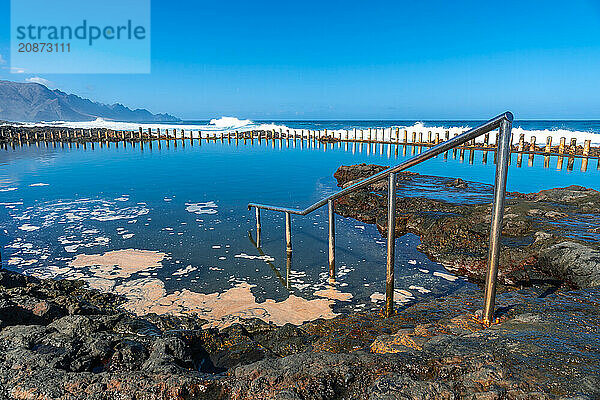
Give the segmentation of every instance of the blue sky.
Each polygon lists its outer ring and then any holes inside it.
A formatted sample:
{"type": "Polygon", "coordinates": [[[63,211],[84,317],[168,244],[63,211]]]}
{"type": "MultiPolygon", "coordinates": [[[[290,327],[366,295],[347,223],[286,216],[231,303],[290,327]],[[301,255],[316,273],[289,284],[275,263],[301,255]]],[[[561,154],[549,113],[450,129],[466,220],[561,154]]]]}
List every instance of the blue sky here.
{"type": "Polygon", "coordinates": [[[52,87],[107,103],[120,102],[132,107],[143,107],[155,112],[167,112],[186,119],[206,119],[223,116],[262,119],[483,119],[510,109],[520,119],[600,119],[600,0],[542,1],[505,0],[501,3],[469,0],[408,2],[375,0],[369,1],[270,1],[152,1],[151,74],[50,74],[11,74],[9,70],[10,36],[9,25],[10,1],[0,0],[0,57],[0,79],[23,81],[32,78],[42,78],[52,82],[52,87]]]}

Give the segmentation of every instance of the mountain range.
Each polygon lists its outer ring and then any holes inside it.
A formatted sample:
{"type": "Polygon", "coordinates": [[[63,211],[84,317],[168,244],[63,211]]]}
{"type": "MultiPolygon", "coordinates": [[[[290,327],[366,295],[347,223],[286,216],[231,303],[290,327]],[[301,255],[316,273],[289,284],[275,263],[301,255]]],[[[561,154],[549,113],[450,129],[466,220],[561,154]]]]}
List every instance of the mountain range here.
{"type": "Polygon", "coordinates": [[[95,102],[72,94],[68,94],[57,89],[52,90],[39,83],[24,83],[0,80],[0,120],[19,122],[64,121],[89,121],[99,118],[110,120],[129,122],[174,122],[180,119],[168,114],[153,114],[145,109],[137,109],[133,110],[121,104],[116,103],[111,105],[95,102]]]}

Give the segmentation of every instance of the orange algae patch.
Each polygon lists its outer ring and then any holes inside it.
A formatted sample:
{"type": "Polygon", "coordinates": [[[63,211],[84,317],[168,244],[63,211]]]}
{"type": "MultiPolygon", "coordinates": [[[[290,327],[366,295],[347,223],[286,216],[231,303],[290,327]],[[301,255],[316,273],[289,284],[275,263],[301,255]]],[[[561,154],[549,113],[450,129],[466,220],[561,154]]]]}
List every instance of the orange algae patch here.
{"type": "Polygon", "coordinates": [[[251,291],[252,284],[242,283],[221,293],[202,294],[186,289],[167,294],[163,280],[152,277],[130,278],[135,274],[154,270],[161,267],[166,254],[155,251],[128,249],[112,251],[103,254],[93,255],[79,254],[69,264],[69,274],[87,282],[89,287],[107,292],[112,292],[127,298],[123,308],[138,315],[154,314],[166,314],[178,316],[187,315],[194,315],[207,321],[207,327],[224,328],[246,318],[257,318],[280,326],[289,323],[297,325],[320,318],[329,319],[338,316],[331,310],[335,300],[349,301],[351,294],[332,291],[321,291],[322,298],[311,300],[292,295],[283,301],[267,300],[259,304],[251,291]]]}
{"type": "Polygon", "coordinates": [[[155,251],[132,249],[127,249],[123,250],[117,250],[95,255],[88,255],[82,254],[78,255],[68,265],[73,268],[79,268],[88,267],[95,278],[111,279],[124,278],[128,278],[137,273],[156,269],[162,266],[161,261],[166,257],[165,253],[155,251]]]}
{"type": "Polygon", "coordinates": [[[370,349],[371,352],[380,354],[404,352],[408,350],[406,349],[422,350],[423,339],[418,341],[422,343],[417,343],[417,338],[410,333],[402,330],[393,335],[383,335],[379,337],[371,344],[370,349]]]}
{"type": "Polygon", "coordinates": [[[332,300],[343,301],[350,301],[354,296],[350,293],[341,292],[333,288],[322,290],[314,292],[315,296],[324,298],[332,300]]]}
{"type": "Polygon", "coordinates": [[[262,303],[257,303],[255,298],[251,291],[253,285],[242,283],[222,293],[202,294],[185,289],[167,295],[162,280],[151,278],[145,278],[126,282],[115,287],[115,293],[125,296],[129,301],[122,306],[129,311],[139,315],[144,315],[149,313],[179,315],[195,315],[208,321],[207,326],[221,329],[247,318],[258,318],[266,322],[271,322],[279,326],[289,323],[297,325],[320,318],[330,319],[338,316],[330,309],[334,301],[327,299],[308,300],[291,294],[286,300],[279,302],[269,299],[262,303]]]}

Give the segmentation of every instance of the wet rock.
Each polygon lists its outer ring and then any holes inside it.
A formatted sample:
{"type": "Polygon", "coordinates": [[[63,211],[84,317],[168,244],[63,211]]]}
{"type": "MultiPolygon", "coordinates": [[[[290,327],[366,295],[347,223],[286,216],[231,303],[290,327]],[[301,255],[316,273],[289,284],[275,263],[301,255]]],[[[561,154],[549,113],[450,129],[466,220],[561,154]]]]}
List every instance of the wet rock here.
{"type": "Polygon", "coordinates": [[[554,274],[578,287],[586,288],[591,287],[600,286],[600,251],[582,244],[571,242],[562,242],[545,249],[540,250],[539,263],[540,268],[554,274]]]}
{"type": "Polygon", "coordinates": [[[545,190],[536,193],[524,195],[527,199],[538,202],[548,202],[571,203],[582,199],[589,198],[589,196],[599,196],[600,192],[595,190],[576,185],[572,185],[564,188],[557,188],[545,190]]]}
{"type": "Polygon", "coordinates": [[[328,135],[324,135],[326,136],[321,136],[318,140],[322,143],[333,143],[340,142],[341,140],[332,136],[328,135]]]}
{"type": "MultiPolygon", "coordinates": [[[[539,262],[540,251],[561,242],[569,242],[600,251],[599,241],[590,241],[589,228],[584,224],[575,221],[590,221],[590,213],[600,220],[600,192],[576,186],[565,188],[551,189],[532,194],[511,193],[507,201],[503,224],[499,272],[499,280],[502,284],[517,286],[543,282],[550,283],[561,281],[580,287],[589,287],[589,280],[572,279],[571,275],[579,276],[579,272],[570,273],[567,268],[577,268],[556,262],[539,262]]],[[[405,193],[410,193],[410,186],[415,184],[415,192],[421,190],[421,195],[399,196],[396,203],[395,236],[401,236],[409,232],[418,235],[421,241],[418,249],[432,259],[477,282],[483,282],[485,278],[491,216],[491,204],[483,196],[479,202],[464,202],[460,196],[441,201],[438,194],[442,189],[430,192],[419,189],[429,182],[431,187],[437,187],[441,178],[412,174],[402,184],[405,193]]],[[[353,218],[365,223],[375,224],[382,236],[387,235],[387,185],[384,181],[383,185],[373,184],[370,188],[356,191],[338,200],[335,205],[336,212],[343,216],[353,218]]],[[[334,174],[339,186],[343,187],[384,170],[384,166],[360,164],[355,166],[342,166],[334,174]]],[[[446,180],[445,185],[451,187],[465,198],[473,195],[471,186],[478,186],[474,183],[464,185],[460,182],[446,180]]]]}
{"type": "Polygon", "coordinates": [[[277,394],[282,394],[284,398],[317,399],[352,398],[368,398],[370,387],[375,378],[381,371],[394,368],[380,357],[364,353],[356,354],[302,353],[278,359],[261,361],[247,366],[236,368],[230,377],[224,381],[229,390],[232,398],[278,398],[277,394]],[[349,380],[345,378],[351,373],[354,379],[349,380]]]}
{"type": "Polygon", "coordinates": [[[544,213],[544,216],[549,219],[558,220],[563,219],[568,217],[568,214],[560,212],[552,211],[544,213]]]}
{"type": "Polygon", "coordinates": [[[13,296],[10,300],[0,300],[0,321],[2,321],[2,326],[25,324],[46,324],[54,319],[66,314],[66,310],[56,304],[56,303],[29,296],[19,296],[13,296]]]}
{"type": "Polygon", "coordinates": [[[189,349],[181,339],[177,337],[158,338],[153,344],[151,352],[148,358],[143,364],[142,369],[147,372],[162,373],[177,373],[180,369],[191,369],[195,366],[191,355],[189,349]]]}
{"type": "Polygon", "coordinates": [[[266,348],[270,349],[273,353],[280,357],[312,350],[312,342],[313,336],[309,334],[304,330],[291,324],[287,324],[282,327],[257,335],[253,335],[253,339],[266,348]]]}
{"type": "Polygon", "coordinates": [[[65,340],[81,340],[81,339],[98,337],[98,333],[105,330],[102,327],[102,322],[85,316],[66,316],[48,325],[48,328],[66,338],[65,340]]]}
{"type": "Polygon", "coordinates": [[[459,188],[466,188],[468,187],[468,183],[463,180],[459,178],[456,178],[455,180],[451,182],[446,184],[446,186],[450,187],[459,188]]]}
{"type": "Polygon", "coordinates": [[[220,331],[213,329],[184,329],[203,322],[164,316],[135,317],[109,306],[104,299],[82,289],[56,284],[52,281],[26,281],[15,277],[11,288],[0,287],[0,298],[8,305],[18,304],[26,292],[28,304],[36,304],[35,299],[52,303],[70,293],[77,293],[73,301],[85,301],[100,312],[88,315],[48,316],[46,325],[9,325],[0,330],[0,392],[8,398],[135,399],[238,399],[243,398],[320,399],[352,398],[413,399],[473,399],[484,398],[521,399],[596,398],[600,393],[600,340],[597,332],[600,328],[600,287],[572,292],[549,287],[542,287],[502,293],[497,297],[500,321],[488,329],[479,323],[476,312],[481,309],[481,292],[476,290],[414,304],[385,319],[375,312],[358,313],[302,324],[279,327],[256,320],[249,320],[220,331]]]}
{"type": "MultiPolygon", "coordinates": [[[[380,165],[362,163],[360,164],[349,166],[340,166],[334,174],[334,177],[338,182],[341,187],[346,187],[368,177],[376,174],[388,168],[387,166],[378,166],[380,165]]],[[[410,180],[412,176],[417,175],[417,174],[410,172],[404,171],[397,174],[396,180],[401,181],[410,180]]],[[[376,183],[371,187],[379,190],[388,189],[385,180],[381,183],[376,183]]]]}
{"type": "Polygon", "coordinates": [[[210,354],[210,360],[215,367],[222,369],[228,369],[240,365],[249,364],[265,358],[276,358],[277,356],[268,346],[260,345],[253,339],[253,335],[249,332],[240,324],[235,324],[222,330],[221,332],[213,331],[211,335],[204,336],[203,341],[203,345],[210,354]]]}
{"type": "Polygon", "coordinates": [[[455,394],[449,385],[440,382],[422,381],[413,379],[406,374],[389,374],[375,381],[371,389],[371,393],[368,399],[375,400],[384,399],[388,400],[421,399],[429,399],[452,400],[456,398],[455,394]]]}
{"type": "Polygon", "coordinates": [[[534,240],[535,242],[548,240],[554,237],[552,236],[554,235],[545,232],[539,231],[534,234],[534,240]]]}

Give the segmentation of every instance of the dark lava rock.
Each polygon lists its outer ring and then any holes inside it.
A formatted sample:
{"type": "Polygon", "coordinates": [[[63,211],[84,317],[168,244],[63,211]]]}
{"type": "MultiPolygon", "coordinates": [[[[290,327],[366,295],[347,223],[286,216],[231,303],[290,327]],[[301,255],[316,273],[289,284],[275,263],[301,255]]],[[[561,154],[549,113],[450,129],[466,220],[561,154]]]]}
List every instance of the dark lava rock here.
{"type": "MultiPolygon", "coordinates": [[[[481,291],[475,290],[415,304],[386,319],[376,312],[355,313],[330,320],[318,320],[298,326],[288,325],[280,327],[254,319],[218,331],[214,329],[185,329],[196,324],[188,318],[152,315],[145,317],[133,316],[118,309],[119,300],[111,307],[104,297],[73,284],[22,277],[2,270],[9,287],[0,284],[0,297],[8,310],[42,302],[57,303],[66,296],[98,311],[91,314],[50,313],[42,306],[39,320],[27,314],[22,321],[15,317],[0,330],[0,398],[17,399],[434,399],[523,399],[598,398],[600,394],[600,288],[568,292],[552,286],[502,293],[497,297],[499,322],[487,330],[475,316],[481,308],[481,291]]],[[[1,319],[10,321],[5,312],[1,319]]]]}
{"type": "Polygon", "coordinates": [[[591,287],[600,286],[600,251],[591,248],[578,243],[565,241],[543,249],[540,251],[539,264],[541,268],[551,274],[555,274],[560,279],[565,279],[570,282],[579,287],[591,287]]]}
{"type": "MultiPolygon", "coordinates": [[[[202,364],[211,364],[209,355],[202,346],[202,333],[190,334],[184,331],[172,332],[161,331],[150,321],[123,312],[118,309],[121,300],[113,296],[82,289],[82,282],[41,280],[6,271],[0,271],[0,319],[2,323],[0,333],[0,398],[29,399],[63,398],[76,399],[151,399],[178,398],[213,398],[222,391],[215,382],[222,370],[203,371],[202,364]]],[[[179,326],[187,325],[184,318],[179,326]]]]}
{"type": "Polygon", "coordinates": [[[466,188],[468,187],[468,183],[463,180],[459,178],[456,178],[455,180],[445,185],[449,187],[460,188],[466,188]]]}
{"type": "MultiPolygon", "coordinates": [[[[598,281],[589,274],[600,269],[595,253],[600,249],[598,238],[590,238],[589,220],[600,220],[600,192],[576,186],[565,188],[551,189],[532,194],[511,193],[506,202],[500,260],[499,278],[501,283],[514,286],[529,285],[536,283],[566,283],[576,287],[589,287],[598,285],[598,281]],[[564,257],[547,256],[540,252],[560,243],[568,243],[569,254],[564,257]],[[585,271],[571,271],[576,256],[585,261],[585,271]]],[[[457,180],[413,174],[403,174],[401,183],[404,192],[410,195],[397,197],[395,236],[411,233],[420,236],[421,242],[418,248],[430,258],[441,263],[454,272],[468,277],[475,282],[482,282],[485,278],[491,216],[490,194],[483,187],[478,201],[472,201],[476,184],[457,180]],[[446,199],[439,197],[444,187],[452,187],[453,196],[446,199]],[[434,189],[429,191],[421,189],[429,181],[434,189]],[[414,188],[411,194],[411,184],[414,188]]],[[[385,180],[366,189],[359,190],[337,200],[335,206],[338,214],[376,225],[382,235],[387,235],[387,184],[385,180]]],[[[346,187],[360,180],[384,170],[384,166],[360,164],[353,166],[341,166],[334,175],[340,187],[346,187]]]]}
{"type": "MultiPolygon", "coordinates": [[[[321,348],[326,352],[305,352],[283,358],[265,360],[235,369],[223,382],[232,398],[264,399],[269,398],[306,399],[538,399],[597,398],[600,394],[600,340],[598,335],[600,324],[600,311],[596,306],[600,296],[600,289],[549,294],[541,289],[503,293],[498,298],[501,314],[500,321],[487,330],[474,316],[481,303],[472,293],[447,297],[441,306],[437,300],[415,304],[388,321],[371,315],[374,325],[386,323],[393,327],[394,334],[379,334],[375,340],[369,340],[366,334],[361,341],[371,344],[357,350],[349,349],[331,352],[332,348],[321,348]],[[397,328],[411,324],[413,328],[397,328]]],[[[326,322],[329,327],[321,331],[322,339],[355,335],[360,339],[359,316],[353,315],[326,322]]],[[[304,330],[316,332],[322,323],[311,323],[301,326],[304,330]]]]}
{"type": "Polygon", "coordinates": [[[341,140],[332,136],[328,135],[324,136],[321,136],[318,140],[322,143],[333,143],[340,142],[341,140]]]}

